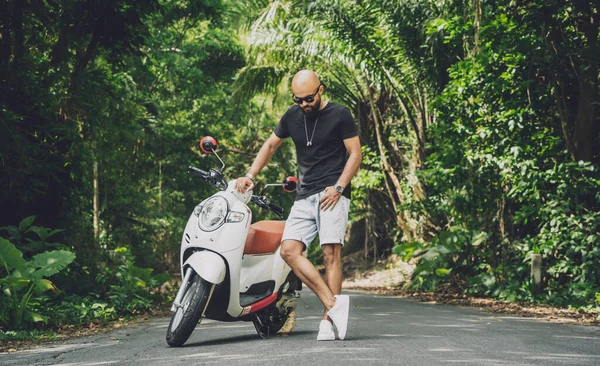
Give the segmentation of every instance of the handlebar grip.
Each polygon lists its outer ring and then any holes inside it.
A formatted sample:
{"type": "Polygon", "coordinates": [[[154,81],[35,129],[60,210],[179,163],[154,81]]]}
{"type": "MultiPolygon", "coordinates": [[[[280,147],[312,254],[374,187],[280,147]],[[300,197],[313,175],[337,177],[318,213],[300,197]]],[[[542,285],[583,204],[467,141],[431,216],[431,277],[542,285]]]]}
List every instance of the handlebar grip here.
{"type": "Polygon", "coordinates": [[[188,168],[188,173],[190,174],[197,175],[201,177],[205,178],[209,176],[209,173],[200,169],[190,166],[188,168]]]}
{"type": "Polygon", "coordinates": [[[270,208],[275,212],[282,215],[284,213],[284,209],[282,207],[275,205],[271,205],[270,208]]]}

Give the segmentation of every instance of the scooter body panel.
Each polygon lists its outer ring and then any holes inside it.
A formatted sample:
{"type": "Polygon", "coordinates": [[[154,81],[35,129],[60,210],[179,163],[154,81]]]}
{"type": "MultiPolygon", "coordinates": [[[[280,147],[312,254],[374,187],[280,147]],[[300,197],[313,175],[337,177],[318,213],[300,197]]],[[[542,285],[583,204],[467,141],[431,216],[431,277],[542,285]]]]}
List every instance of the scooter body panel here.
{"type": "Polygon", "coordinates": [[[189,265],[201,277],[207,281],[214,284],[221,284],[225,278],[227,270],[225,262],[221,256],[213,252],[206,250],[193,253],[186,261],[184,265],[184,268],[189,265]]]}
{"type": "Polygon", "coordinates": [[[219,192],[212,196],[222,196],[227,200],[230,211],[240,212],[244,214],[244,218],[239,222],[226,222],[220,227],[213,231],[204,231],[199,227],[198,216],[192,214],[189,219],[185,229],[181,244],[180,263],[184,263],[192,251],[205,249],[217,253],[223,254],[232,251],[243,251],[243,249],[252,218],[252,212],[245,204],[228,192],[219,192]]]}
{"type": "Polygon", "coordinates": [[[273,255],[273,261],[271,266],[272,270],[270,276],[276,281],[275,288],[277,289],[281,287],[287,279],[288,275],[291,271],[291,267],[284,261],[280,254],[280,248],[279,246],[273,255]]]}
{"type": "Polygon", "coordinates": [[[249,255],[245,254],[243,258],[240,276],[240,292],[246,292],[254,284],[264,282],[272,279],[273,254],[265,255],[249,255]]]}

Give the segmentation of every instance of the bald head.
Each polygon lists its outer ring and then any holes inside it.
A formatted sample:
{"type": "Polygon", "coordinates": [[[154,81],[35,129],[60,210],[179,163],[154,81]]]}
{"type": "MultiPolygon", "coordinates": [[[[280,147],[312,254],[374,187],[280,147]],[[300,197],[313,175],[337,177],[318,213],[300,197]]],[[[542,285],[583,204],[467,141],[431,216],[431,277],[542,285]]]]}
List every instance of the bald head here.
{"type": "Polygon", "coordinates": [[[295,101],[306,115],[311,118],[315,118],[318,113],[327,103],[322,103],[321,96],[323,91],[323,87],[316,73],[310,70],[300,70],[293,78],[291,87],[294,98],[295,101]]]}
{"type": "Polygon", "coordinates": [[[314,71],[308,70],[301,70],[295,74],[292,80],[291,88],[294,95],[298,96],[302,96],[307,95],[314,93],[321,83],[317,75],[314,71]]]}

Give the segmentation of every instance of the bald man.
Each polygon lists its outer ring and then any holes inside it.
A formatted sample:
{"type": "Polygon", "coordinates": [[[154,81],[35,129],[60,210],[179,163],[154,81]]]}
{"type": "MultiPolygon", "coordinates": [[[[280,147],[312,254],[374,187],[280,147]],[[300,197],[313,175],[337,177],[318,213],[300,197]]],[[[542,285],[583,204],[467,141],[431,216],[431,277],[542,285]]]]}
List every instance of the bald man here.
{"type": "Polygon", "coordinates": [[[339,339],[344,339],[347,329],[349,310],[349,295],[340,295],[342,282],[341,253],[347,224],[351,190],[350,183],[360,165],[362,157],[357,127],[348,108],[335,103],[323,101],[321,97],[324,88],[315,72],[308,70],[301,70],[293,77],[291,87],[295,104],[284,114],[275,130],[261,148],[248,173],[237,180],[237,189],[241,192],[253,189],[255,179],[285,138],[291,137],[296,147],[299,172],[299,181],[296,199],[286,223],[280,249],[281,256],[299,278],[319,297],[325,308],[323,318],[319,325],[317,340],[336,340],[333,324],[337,330],[339,339]],[[318,233],[326,271],[324,280],[308,259],[302,254],[315,238],[318,233]]]}

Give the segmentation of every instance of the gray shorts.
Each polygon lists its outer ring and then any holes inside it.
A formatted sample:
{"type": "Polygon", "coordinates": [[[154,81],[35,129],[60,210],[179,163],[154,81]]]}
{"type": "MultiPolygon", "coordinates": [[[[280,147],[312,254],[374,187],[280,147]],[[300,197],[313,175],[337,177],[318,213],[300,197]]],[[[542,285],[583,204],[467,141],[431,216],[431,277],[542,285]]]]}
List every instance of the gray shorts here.
{"type": "Polygon", "coordinates": [[[282,241],[287,240],[296,240],[304,243],[307,248],[319,233],[320,245],[327,244],[344,244],[344,238],[348,221],[348,217],[350,202],[348,198],[341,196],[333,210],[329,209],[325,211],[321,210],[319,201],[326,191],[322,191],[306,198],[296,201],[292,207],[283,232],[282,241]]]}

